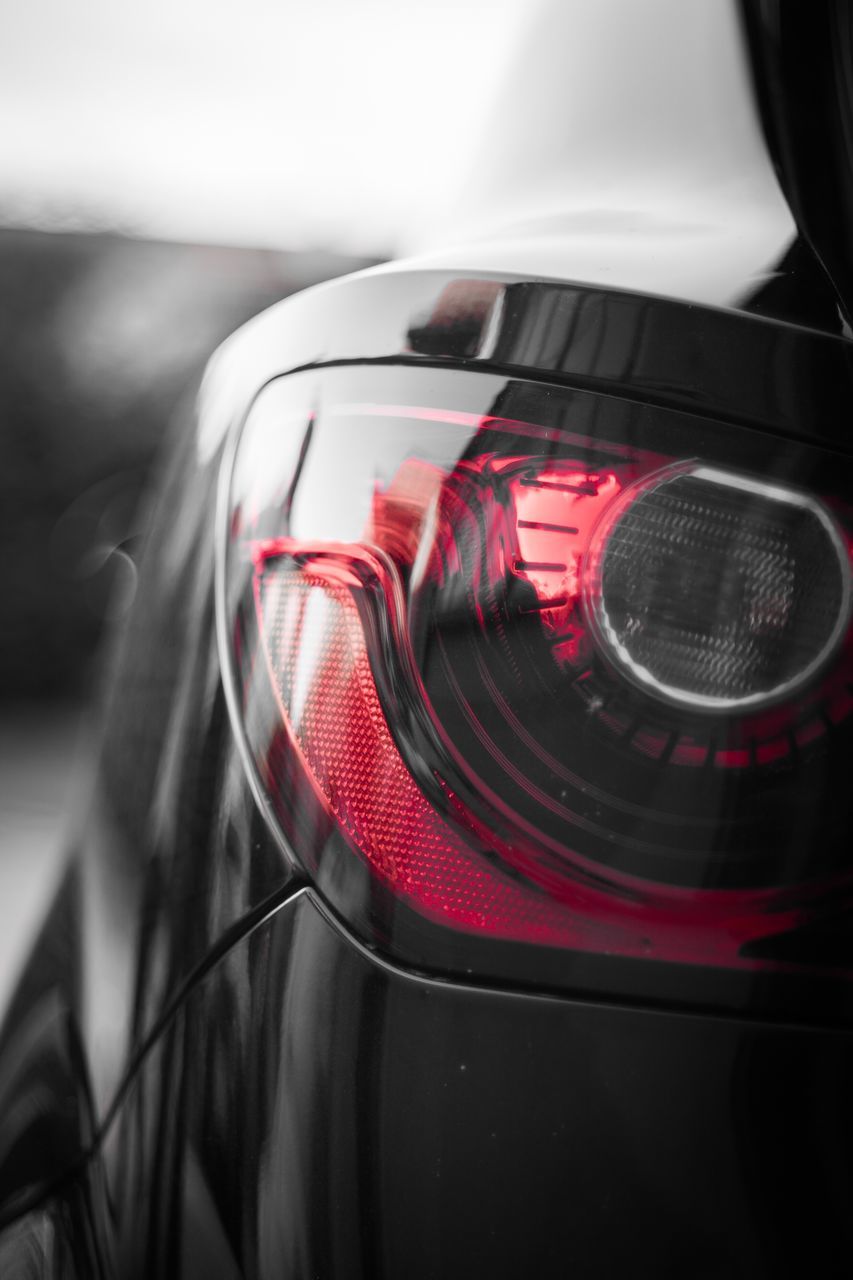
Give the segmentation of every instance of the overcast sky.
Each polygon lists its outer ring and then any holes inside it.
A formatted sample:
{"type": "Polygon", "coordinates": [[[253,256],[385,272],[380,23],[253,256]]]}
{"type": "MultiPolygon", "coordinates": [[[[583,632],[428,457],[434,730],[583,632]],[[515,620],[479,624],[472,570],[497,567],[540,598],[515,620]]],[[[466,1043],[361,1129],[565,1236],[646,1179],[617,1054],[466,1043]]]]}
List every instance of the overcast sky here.
{"type": "Polygon", "coordinates": [[[5,7],[0,32],[0,223],[54,226],[105,225],[143,234],[292,248],[333,246],[355,251],[386,252],[394,248],[400,226],[409,226],[463,174],[513,46],[533,5],[530,0],[247,0],[83,0],[34,0],[5,7]]]}

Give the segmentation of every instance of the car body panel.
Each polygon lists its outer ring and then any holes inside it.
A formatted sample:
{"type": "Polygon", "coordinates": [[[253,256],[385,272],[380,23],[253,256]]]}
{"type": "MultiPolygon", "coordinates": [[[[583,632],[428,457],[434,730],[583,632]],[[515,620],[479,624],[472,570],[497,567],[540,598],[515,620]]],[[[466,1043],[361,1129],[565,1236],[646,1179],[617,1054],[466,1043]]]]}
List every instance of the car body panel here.
{"type": "MultiPolygon", "coordinates": [[[[59,1229],[79,1243],[80,1274],[203,1274],[214,1241],[221,1274],[419,1275],[618,1274],[786,1275],[812,1269],[819,1237],[824,1274],[850,1269],[850,1034],[841,1030],[702,1013],[666,1010],[450,981],[397,969],[352,939],[307,887],[249,778],[227,717],[214,618],[216,503],[223,452],[261,386],[280,374],[344,363],[453,368],[570,387],[679,411],[793,439],[821,442],[849,454],[853,380],[844,235],[807,208],[801,181],[814,157],[843,172],[819,129],[778,158],[786,120],[813,80],[779,88],[799,26],[787,5],[754,5],[747,25],[764,75],[759,101],[776,139],[763,157],[751,252],[736,237],[739,200],[716,206],[726,228],[691,275],[683,241],[632,235],[604,271],[600,237],[579,235],[584,222],[535,222],[513,237],[321,286],[258,317],[226,343],[212,361],[160,492],[136,604],[111,666],[98,785],[64,882],[6,1022],[1,1055],[0,1214],[7,1227],[0,1248],[59,1229]],[[785,11],[784,40],[772,23],[785,11]]],[[[627,220],[610,222],[616,245],[635,205],[626,199],[627,220]]]]}
{"type": "MultiPolygon", "coordinates": [[[[375,361],[427,368],[432,365],[531,378],[687,412],[699,431],[703,416],[845,449],[853,386],[853,360],[847,339],[764,318],[576,285],[400,270],[360,274],[309,292],[260,316],[226,343],[210,366],[199,395],[195,429],[182,437],[157,509],[138,596],[114,665],[105,711],[101,764],[90,815],[48,933],[55,942],[36,949],[37,987],[59,996],[80,1041],[98,1128],[137,1052],[178,994],[231,931],[237,931],[301,878],[249,779],[227,719],[214,624],[214,553],[220,462],[227,439],[261,385],[290,369],[375,361]],[[68,954],[57,952],[57,937],[68,939],[68,954]]],[[[9,1039],[31,1001],[32,980],[13,1007],[6,1030],[9,1039]]],[[[57,1168],[51,1161],[41,1182],[47,1186],[57,1168]]]]}
{"type": "Polygon", "coordinates": [[[71,1238],[93,1252],[79,1274],[159,1275],[412,1277],[619,1275],[777,1276],[845,1273],[853,1256],[851,1143],[853,1116],[847,1085],[853,1062],[851,1034],[488,990],[405,973],[353,943],[310,891],[302,890],[261,921],[212,966],[175,1009],[122,1100],[97,1156],[81,1178],[56,1195],[55,1213],[75,1223],[71,1238]],[[99,1238],[85,1225],[101,1223],[99,1238]]]}

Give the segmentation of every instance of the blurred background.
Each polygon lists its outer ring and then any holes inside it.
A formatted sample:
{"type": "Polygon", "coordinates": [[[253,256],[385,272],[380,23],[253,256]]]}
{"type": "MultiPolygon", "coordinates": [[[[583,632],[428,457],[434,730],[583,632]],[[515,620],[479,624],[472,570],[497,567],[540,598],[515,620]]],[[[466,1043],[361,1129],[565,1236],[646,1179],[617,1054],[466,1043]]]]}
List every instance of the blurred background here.
{"type": "Polygon", "coordinates": [[[18,955],[48,894],[92,754],[85,727],[104,638],[132,601],[145,508],[142,498],[179,407],[191,398],[207,357],[227,333],[264,307],[312,283],[397,255],[424,239],[465,184],[473,153],[489,145],[485,127],[504,70],[525,24],[531,0],[212,0],[150,0],[144,7],[121,0],[34,0],[30,5],[5,5],[0,20],[0,389],[0,948],[0,1005],[13,979],[18,955]]]}

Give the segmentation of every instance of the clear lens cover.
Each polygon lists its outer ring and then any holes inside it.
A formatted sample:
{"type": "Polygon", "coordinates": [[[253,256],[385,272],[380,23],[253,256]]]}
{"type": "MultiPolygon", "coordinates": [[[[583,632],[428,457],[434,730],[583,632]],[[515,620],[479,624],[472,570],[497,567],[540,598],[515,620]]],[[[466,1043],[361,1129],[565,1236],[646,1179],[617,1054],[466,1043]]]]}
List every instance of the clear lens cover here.
{"type": "Polygon", "coordinates": [[[590,618],[598,627],[602,644],[626,674],[663,698],[708,711],[736,711],[790,697],[821,668],[844,637],[849,618],[851,564],[836,522],[814,497],[789,488],[707,466],[678,464],[628,490],[597,532],[590,554],[585,586],[590,618]]]}
{"type": "Polygon", "coordinates": [[[251,766],[286,843],[334,907],[365,937],[394,951],[404,932],[425,964],[447,934],[580,952],[747,970],[773,965],[761,947],[836,908],[848,891],[853,655],[849,624],[851,524],[846,463],[813,449],[608,398],[463,373],[364,367],[290,376],[267,386],[248,415],[225,480],[220,623],[237,722],[251,766]]]}

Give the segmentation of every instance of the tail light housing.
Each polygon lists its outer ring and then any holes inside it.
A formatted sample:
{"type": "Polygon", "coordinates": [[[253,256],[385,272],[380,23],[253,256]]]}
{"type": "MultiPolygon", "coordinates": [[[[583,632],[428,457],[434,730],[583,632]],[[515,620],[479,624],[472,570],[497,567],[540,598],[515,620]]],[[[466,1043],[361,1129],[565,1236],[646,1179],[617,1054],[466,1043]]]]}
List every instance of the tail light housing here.
{"type": "Polygon", "coordinates": [[[728,1004],[772,1000],[767,981],[853,977],[853,954],[839,930],[851,893],[849,769],[853,714],[850,463],[829,450],[612,397],[461,371],[365,366],[292,374],[264,387],[235,439],[223,473],[219,597],[220,635],[235,724],[254,780],[278,836],[330,905],[364,941],[411,965],[461,975],[728,1004]]]}

